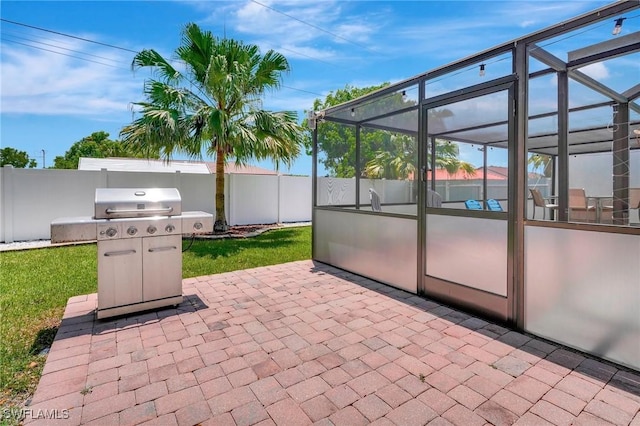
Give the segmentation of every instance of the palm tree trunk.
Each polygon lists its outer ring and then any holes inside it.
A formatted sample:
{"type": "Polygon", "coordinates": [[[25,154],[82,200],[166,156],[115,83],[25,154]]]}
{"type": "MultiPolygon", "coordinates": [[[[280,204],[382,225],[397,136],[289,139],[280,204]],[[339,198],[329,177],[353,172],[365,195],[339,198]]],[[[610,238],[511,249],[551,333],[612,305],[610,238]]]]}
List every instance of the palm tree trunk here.
{"type": "Polygon", "coordinates": [[[225,156],[224,149],[218,146],[216,156],[216,193],[215,197],[216,217],[214,225],[214,232],[226,232],[228,229],[225,213],[225,202],[224,187],[225,179],[224,170],[225,156]]]}

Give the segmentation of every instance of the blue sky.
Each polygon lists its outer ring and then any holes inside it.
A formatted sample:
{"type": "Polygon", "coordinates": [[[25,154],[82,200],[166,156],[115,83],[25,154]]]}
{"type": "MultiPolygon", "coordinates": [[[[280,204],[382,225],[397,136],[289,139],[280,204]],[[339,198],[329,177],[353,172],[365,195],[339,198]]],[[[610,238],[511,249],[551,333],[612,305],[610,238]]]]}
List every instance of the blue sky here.
{"type": "MultiPolygon", "coordinates": [[[[264,108],[274,110],[296,110],[301,120],[315,99],[348,85],[362,87],[386,82],[396,82],[610,3],[603,1],[339,1],[321,0],[313,1],[107,1],[2,1],[0,15],[4,19],[78,37],[73,38],[1,21],[1,136],[0,145],[25,151],[42,166],[43,149],[47,166],[52,166],[54,156],[62,155],[73,143],[94,132],[104,130],[115,140],[121,128],[133,120],[129,103],[142,100],[143,82],[148,73],[131,71],[130,64],[135,51],[151,47],[169,58],[180,42],[180,31],[187,22],[194,22],[216,34],[259,45],[263,51],[274,49],[285,55],[290,62],[291,72],[284,77],[282,89],[265,97],[264,108]],[[88,43],[80,38],[102,43],[88,43]]],[[[287,173],[311,174],[311,159],[303,154],[287,173]]],[[[270,162],[258,164],[272,168],[270,162]]]]}

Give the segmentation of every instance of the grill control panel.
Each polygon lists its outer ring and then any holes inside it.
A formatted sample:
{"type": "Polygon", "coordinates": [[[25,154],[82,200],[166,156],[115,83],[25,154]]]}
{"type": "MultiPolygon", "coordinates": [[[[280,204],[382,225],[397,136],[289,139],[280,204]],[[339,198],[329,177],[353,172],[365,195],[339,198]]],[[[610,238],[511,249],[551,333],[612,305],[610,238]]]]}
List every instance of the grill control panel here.
{"type": "Polygon", "coordinates": [[[155,217],[153,218],[135,218],[106,220],[102,223],[97,223],[97,240],[103,240],[123,239],[130,238],[181,234],[182,229],[180,217],[155,217]]]}

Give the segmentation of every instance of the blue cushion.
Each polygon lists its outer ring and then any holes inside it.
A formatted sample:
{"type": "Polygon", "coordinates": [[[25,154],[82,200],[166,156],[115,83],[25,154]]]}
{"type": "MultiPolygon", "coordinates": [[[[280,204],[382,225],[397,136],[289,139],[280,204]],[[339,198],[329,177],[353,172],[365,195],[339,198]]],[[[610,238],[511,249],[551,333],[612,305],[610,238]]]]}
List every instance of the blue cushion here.
{"type": "Polygon", "coordinates": [[[493,199],[489,199],[485,202],[487,202],[488,209],[491,211],[498,211],[502,212],[503,210],[500,204],[497,200],[493,199]]]}
{"type": "Polygon", "coordinates": [[[479,201],[471,199],[464,202],[467,209],[474,210],[483,210],[482,204],[479,201]]]}

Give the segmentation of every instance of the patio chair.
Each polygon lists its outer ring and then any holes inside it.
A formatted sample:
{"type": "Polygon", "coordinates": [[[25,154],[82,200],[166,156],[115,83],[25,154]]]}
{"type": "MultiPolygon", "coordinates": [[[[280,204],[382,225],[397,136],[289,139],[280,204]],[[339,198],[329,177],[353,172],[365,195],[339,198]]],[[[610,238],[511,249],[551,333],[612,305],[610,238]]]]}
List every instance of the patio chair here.
{"type": "Polygon", "coordinates": [[[470,199],[470,200],[465,201],[465,207],[470,210],[483,210],[483,208],[482,204],[478,201],[474,199],[470,199]]]}
{"type": "Polygon", "coordinates": [[[547,202],[539,190],[534,188],[529,188],[530,192],[532,196],[534,205],[532,219],[535,219],[536,207],[543,207],[543,221],[546,217],[546,209],[553,209],[557,210],[560,206],[557,204],[547,203],[547,202]]]}
{"type": "Polygon", "coordinates": [[[569,221],[595,222],[596,214],[596,207],[593,205],[589,205],[584,188],[569,188],[569,221]]]}
{"type": "Polygon", "coordinates": [[[427,189],[427,200],[426,198],[427,207],[432,207],[441,208],[442,206],[442,199],[439,193],[430,189],[427,189]]]}
{"type": "Polygon", "coordinates": [[[370,198],[372,211],[380,212],[382,211],[381,207],[380,198],[377,192],[373,188],[369,188],[369,196],[370,198]]]}
{"type": "MultiPolygon", "coordinates": [[[[638,219],[640,223],[640,188],[629,188],[629,210],[636,209],[638,210],[638,219]]],[[[629,212],[629,221],[631,221],[631,212],[629,212]]]]}

